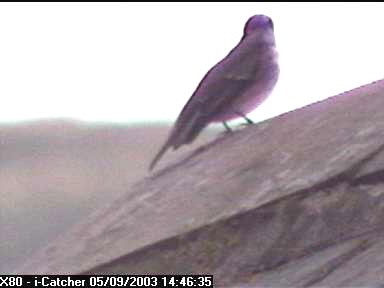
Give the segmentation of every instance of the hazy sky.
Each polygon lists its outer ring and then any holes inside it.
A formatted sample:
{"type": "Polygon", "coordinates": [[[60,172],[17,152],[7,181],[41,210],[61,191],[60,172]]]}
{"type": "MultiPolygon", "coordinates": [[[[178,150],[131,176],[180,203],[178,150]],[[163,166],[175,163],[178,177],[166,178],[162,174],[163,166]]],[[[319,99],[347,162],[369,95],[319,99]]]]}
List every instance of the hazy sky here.
{"type": "Polygon", "coordinates": [[[52,117],[66,117],[92,121],[122,122],[141,121],[174,121],[180,111],[206,72],[229,52],[240,41],[244,24],[249,17],[256,14],[265,14],[273,18],[281,72],[279,81],[272,95],[249,116],[256,121],[271,117],[379,79],[384,78],[384,3],[378,3],[161,3],[0,3],[0,122],[5,122],[52,117]]]}

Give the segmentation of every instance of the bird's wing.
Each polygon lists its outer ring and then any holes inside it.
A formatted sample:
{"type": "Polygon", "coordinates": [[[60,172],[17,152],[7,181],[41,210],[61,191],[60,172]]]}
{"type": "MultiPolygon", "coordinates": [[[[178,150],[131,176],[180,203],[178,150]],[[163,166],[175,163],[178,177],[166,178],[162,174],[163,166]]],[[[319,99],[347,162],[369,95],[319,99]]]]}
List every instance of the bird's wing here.
{"type": "Polygon", "coordinates": [[[200,83],[192,96],[184,107],[177,120],[172,135],[171,145],[176,149],[181,145],[186,144],[194,140],[194,139],[204,127],[206,127],[215,116],[230,107],[232,102],[250,88],[254,83],[255,75],[258,69],[250,66],[248,62],[236,69],[227,68],[229,72],[221,71],[214,71],[221,68],[220,63],[209,71],[200,83]]]}
{"type": "Polygon", "coordinates": [[[253,85],[255,80],[262,69],[258,64],[257,51],[250,51],[253,47],[244,47],[244,41],[241,41],[225,58],[209,70],[200,82],[198,86],[180,113],[172,130],[166,142],[162,147],[151,163],[150,169],[152,169],[165,152],[171,147],[175,149],[184,144],[192,142],[196,137],[210,122],[212,118],[231,105],[232,101],[241,95],[253,85]]]}
{"type": "Polygon", "coordinates": [[[230,107],[231,102],[237,99],[246,91],[254,85],[257,80],[261,78],[265,67],[263,67],[261,62],[263,58],[264,49],[258,49],[258,47],[250,44],[246,41],[242,41],[226,57],[211,69],[200,83],[195,92],[196,96],[195,98],[203,103],[204,109],[207,113],[211,114],[220,113],[221,109],[225,109],[226,107],[230,107]]]}
{"type": "Polygon", "coordinates": [[[258,79],[262,70],[251,54],[246,57],[238,57],[235,62],[233,61],[228,63],[222,62],[219,63],[208,72],[198,86],[194,93],[181,112],[179,118],[181,121],[192,118],[191,114],[199,114],[203,117],[211,118],[230,107],[232,102],[242,95],[255,84],[255,79],[258,79]]]}

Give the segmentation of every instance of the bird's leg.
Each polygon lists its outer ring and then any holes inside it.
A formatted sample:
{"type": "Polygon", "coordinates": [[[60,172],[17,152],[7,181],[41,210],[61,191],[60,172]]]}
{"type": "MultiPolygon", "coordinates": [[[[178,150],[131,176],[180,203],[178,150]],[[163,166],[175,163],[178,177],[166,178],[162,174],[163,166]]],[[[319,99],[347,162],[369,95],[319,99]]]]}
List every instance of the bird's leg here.
{"type": "Polygon", "coordinates": [[[247,117],[243,114],[239,112],[235,112],[236,114],[240,116],[244,119],[245,119],[247,123],[245,124],[242,125],[247,125],[254,124],[254,123],[251,119],[247,117]]]}
{"type": "Polygon", "coordinates": [[[247,124],[254,124],[254,122],[249,118],[245,116],[241,116],[246,120],[247,124]]]}
{"type": "Polygon", "coordinates": [[[224,120],[222,123],[226,130],[226,133],[228,133],[232,132],[232,130],[224,120]]]}

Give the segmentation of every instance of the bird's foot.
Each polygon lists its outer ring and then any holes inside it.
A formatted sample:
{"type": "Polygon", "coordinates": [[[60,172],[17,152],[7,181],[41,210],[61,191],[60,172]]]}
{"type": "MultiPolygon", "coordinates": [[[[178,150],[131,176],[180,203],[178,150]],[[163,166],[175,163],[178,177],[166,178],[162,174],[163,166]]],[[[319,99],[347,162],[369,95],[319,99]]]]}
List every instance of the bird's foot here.
{"type": "Polygon", "coordinates": [[[226,122],[222,122],[223,126],[225,127],[225,131],[220,134],[225,135],[226,135],[232,132],[232,130],[226,122]]]}
{"type": "Polygon", "coordinates": [[[247,123],[242,123],[238,125],[241,126],[249,126],[255,124],[254,122],[250,123],[251,122],[245,122],[247,123]]]}
{"type": "Polygon", "coordinates": [[[243,114],[239,112],[236,112],[236,114],[243,118],[246,122],[247,123],[243,123],[239,125],[241,126],[246,126],[254,124],[254,123],[251,119],[247,117],[243,114]]]}

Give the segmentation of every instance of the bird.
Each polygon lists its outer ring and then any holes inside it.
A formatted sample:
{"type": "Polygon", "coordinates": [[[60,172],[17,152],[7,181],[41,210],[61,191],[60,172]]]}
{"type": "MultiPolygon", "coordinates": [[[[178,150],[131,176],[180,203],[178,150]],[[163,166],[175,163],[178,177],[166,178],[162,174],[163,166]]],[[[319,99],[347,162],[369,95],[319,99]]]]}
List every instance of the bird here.
{"type": "Polygon", "coordinates": [[[150,164],[149,168],[150,172],[169,148],[177,149],[182,145],[191,143],[205,127],[214,122],[222,122],[227,132],[232,131],[226,122],[233,119],[243,117],[249,124],[254,123],[246,115],[262,103],[269,95],[277,82],[279,74],[278,55],[275,43],[273,20],[269,17],[261,14],[252,16],[246,21],[240,41],[227,55],[207,72],[181,111],[165,142],[150,164]]]}

